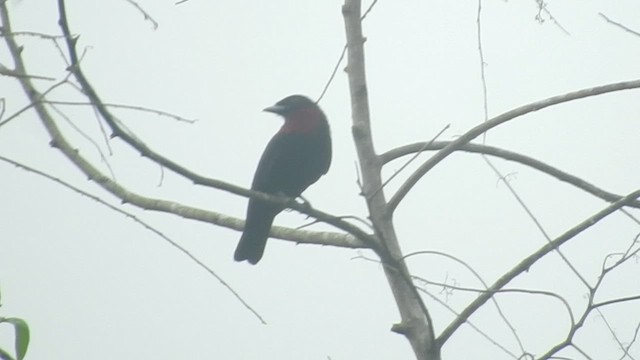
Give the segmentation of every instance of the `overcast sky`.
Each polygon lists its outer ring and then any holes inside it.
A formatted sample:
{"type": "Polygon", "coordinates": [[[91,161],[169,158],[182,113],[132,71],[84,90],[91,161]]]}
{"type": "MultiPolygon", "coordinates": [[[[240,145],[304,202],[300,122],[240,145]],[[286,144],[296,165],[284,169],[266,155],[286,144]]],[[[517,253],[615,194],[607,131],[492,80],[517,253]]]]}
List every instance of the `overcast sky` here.
{"type": "MultiPolygon", "coordinates": [[[[27,359],[413,359],[408,341],[389,330],[400,319],[383,273],[370,252],[269,241],[263,260],[256,266],[235,263],[232,257],[240,232],[126,206],[83,176],[63,155],[49,146],[49,138],[33,111],[0,128],[0,155],[38,169],[78,187],[144,220],[190,251],[231,285],[268,323],[264,325],[221,284],[168,243],[125,216],[56,183],[0,161],[0,316],[17,316],[27,320],[33,333],[27,359]]],[[[257,2],[191,0],[178,6],[171,1],[140,0],[139,4],[160,24],[156,30],[128,1],[67,1],[70,26],[79,39],[84,71],[105,102],[154,108],[198,120],[192,124],[132,110],[113,110],[122,122],[153,149],[203,175],[248,187],[260,154],[282,120],[260,110],[293,93],[318,98],[346,41],[340,1],[280,0],[257,2]]],[[[477,2],[379,1],[364,23],[366,57],[373,135],[378,153],[409,143],[428,140],[450,123],[440,140],[451,140],[485,120],[478,48],[477,2]]],[[[490,117],[537,100],[603,84],[640,78],[640,38],[606,22],[599,13],[639,31],[639,1],[551,1],[548,8],[560,25],[543,12],[540,24],[535,1],[484,1],[481,24],[490,117]]],[[[478,155],[454,154],[428,174],[400,205],[394,218],[403,251],[433,250],[451,254],[467,262],[490,284],[547,241],[486,163],[478,155]]],[[[576,101],[526,115],[488,133],[487,144],[529,155],[621,196],[640,188],[640,103],[637,89],[576,101]]],[[[347,79],[343,65],[320,104],[331,122],[335,154],[330,172],[304,193],[314,207],[333,214],[366,217],[364,201],[358,194],[347,79]]],[[[147,161],[117,138],[112,140],[108,161],[118,182],[134,192],[243,218],[247,199],[200,187],[147,161]]],[[[520,164],[494,160],[552,239],[607,206],[606,202],[520,164]]],[[[497,297],[528,352],[540,355],[565,337],[570,321],[563,303],[550,297],[510,294],[497,297]]],[[[591,284],[595,283],[606,254],[625,251],[640,230],[627,216],[617,213],[573,240],[562,250],[591,284]]],[[[512,287],[552,291],[566,298],[577,316],[583,310],[586,290],[556,254],[549,255],[512,283],[512,287]]],[[[13,30],[59,34],[55,1],[9,0],[13,30]]],[[[413,273],[432,281],[477,288],[481,286],[464,267],[442,257],[422,255],[408,259],[413,273]]],[[[62,80],[66,65],[51,41],[26,36],[18,38],[31,73],[62,80]]],[[[465,326],[443,347],[443,359],[509,359],[514,358],[465,326]]],[[[575,340],[595,359],[621,358],[621,353],[601,317],[593,314],[575,340]]],[[[610,275],[598,300],[640,294],[639,265],[634,261],[610,275]]],[[[516,339],[489,304],[470,320],[512,353],[521,354],[516,339]]],[[[638,301],[602,310],[623,342],[630,342],[640,318],[638,301]]],[[[72,122],[108,153],[94,112],[83,106],[58,106],[72,122]]],[[[5,98],[5,117],[28,104],[15,79],[0,76],[0,98],[5,98]]],[[[81,153],[107,170],[95,146],[57,114],[60,127],[81,153]]],[[[477,295],[430,285],[427,290],[459,311],[477,295]]],[[[454,317],[445,307],[425,296],[438,334],[454,317]]],[[[276,224],[296,227],[307,223],[305,217],[290,211],[277,217],[276,224]]],[[[51,93],[50,100],[82,101],[77,91],[68,86],[51,93]]],[[[0,346],[10,350],[13,337],[10,326],[0,326],[0,346]]],[[[415,167],[409,167],[386,188],[387,199],[415,167]]],[[[13,65],[4,43],[0,47],[0,64],[13,65]]],[[[400,159],[384,168],[388,177],[404,163],[400,159]]],[[[574,350],[560,353],[569,358],[582,359],[574,350]]],[[[323,224],[308,229],[335,230],[323,224]]],[[[640,358],[640,344],[630,352],[640,358]]],[[[38,81],[41,91],[52,82],[38,81]]]]}

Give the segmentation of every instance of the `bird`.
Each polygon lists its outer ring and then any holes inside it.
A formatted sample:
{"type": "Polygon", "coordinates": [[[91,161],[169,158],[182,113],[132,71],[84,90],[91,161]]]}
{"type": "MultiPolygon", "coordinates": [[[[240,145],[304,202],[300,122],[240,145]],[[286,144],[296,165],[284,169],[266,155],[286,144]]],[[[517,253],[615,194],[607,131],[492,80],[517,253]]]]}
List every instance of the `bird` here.
{"type": "MultiPolygon", "coordinates": [[[[277,114],[284,118],[284,124],[268,143],[260,159],[253,178],[251,189],[269,194],[296,198],[330,169],[332,154],[332,144],[329,124],[325,115],[318,105],[307,97],[302,95],[291,95],[264,109],[263,111],[277,114]]],[[[283,211],[285,206],[251,198],[248,203],[244,229],[234,254],[234,261],[247,261],[253,265],[257,264],[263,255],[270,230],[276,215],[283,211]]]]}

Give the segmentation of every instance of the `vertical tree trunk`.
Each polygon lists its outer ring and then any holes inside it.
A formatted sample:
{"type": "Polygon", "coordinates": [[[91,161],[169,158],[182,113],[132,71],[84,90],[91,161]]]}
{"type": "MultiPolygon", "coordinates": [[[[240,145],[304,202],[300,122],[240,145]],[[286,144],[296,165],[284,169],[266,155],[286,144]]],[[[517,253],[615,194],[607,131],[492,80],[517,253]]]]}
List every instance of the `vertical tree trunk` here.
{"type": "Polygon", "coordinates": [[[348,63],[347,67],[352,105],[352,130],[362,174],[363,193],[367,200],[368,210],[378,238],[382,242],[381,247],[385,254],[379,254],[384,265],[385,272],[401,316],[401,322],[393,326],[392,330],[405,336],[411,344],[418,360],[440,360],[440,352],[437,346],[430,317],[417,291],[412,283],[397,240],[391,214],[386,211],[387,205],[384,193],[381,189],[381,170],[382,164],[374,149],[372,141],[364,60],[363,38],[361,23],[361,2],[357,0],[346,0],[343,8],[348,48],[348,63]]]}

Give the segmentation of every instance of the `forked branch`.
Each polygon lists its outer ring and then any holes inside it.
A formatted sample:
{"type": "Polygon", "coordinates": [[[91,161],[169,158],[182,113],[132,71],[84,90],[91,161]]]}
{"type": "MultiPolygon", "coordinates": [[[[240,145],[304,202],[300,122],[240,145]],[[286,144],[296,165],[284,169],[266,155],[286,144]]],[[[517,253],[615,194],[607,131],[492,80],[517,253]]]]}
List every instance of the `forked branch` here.
{"type": "Polygon", "coordinates": [[[387,208],[387,212],[391,214],[408,193],[418,182],[424,175],[444,159],[451,154],[480,135],[493,128],[523,115],[555,105],[588,97],[619,91],[640,88],[640,80],[629,81],[616,83],[585,89],[556,96],[519,107],[495,117],[471,129],[435,154],[416,170],[401,186],[389,201],[387,208]]]}

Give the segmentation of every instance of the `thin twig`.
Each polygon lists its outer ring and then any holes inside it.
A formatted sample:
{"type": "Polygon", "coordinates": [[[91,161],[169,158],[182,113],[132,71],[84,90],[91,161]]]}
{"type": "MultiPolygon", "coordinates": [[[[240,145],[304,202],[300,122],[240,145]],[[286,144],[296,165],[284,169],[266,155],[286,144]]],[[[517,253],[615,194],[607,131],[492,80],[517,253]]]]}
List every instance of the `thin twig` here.
{"type": "MultiPolygon", "coordinates": [[[[487,291],[488,287],[489,287],[482,277],[473,267],[462,260],[452,255],[440,251],[424,250],[411,253],[404,256],[405,259],[413,256],[426,254],[446,257],[456,262],[464,267],[483,285],[483,289],[479,291],[487,291]]],[[[516,341],[520,349],[523,353],[526,352],[523,344],[515,328],[507,318],[496,299],[492,297],[492,301],[499,315],[510,330],[516,341]]],[[[573,315],[570,308],[568,310],[570,318],[573,319],[573,315]]]]}
{"type": "Polygon", "coordinates": [[[332,83],[343,60],[347,51],[347,45],[345,44],[333,70],[320,95],[316,101],[316,103],[319,103],[324,96],[328,89],[331,83],[332,83]]]}
{"type": "Polygon", "coordinates": [[[619,348],[623,351],[624,355],[622,358],[628,357],[629,359],[634,360],[636,359],[630,354],[626,351],[625,347],[615,331],[610,324],[603,313],[599,308],[595,308],[596,311],[602,320],[605,325],[605,326],[615,341],[619,348]]]}
{"type": "MultiPolygon", "coordinates": [[[[152,113],[157,115],[171,118],[181,122],[192,123],[197,122],[197,119],[191,119],[185,118],[179,115],[174,114],[164,111],[156,109],[146,107],[131,105],[111,103],[104,103],[103,105],[110,108],[118,108],[138,111],[152,113]]],[[[60,105],[75,106],[94,106],[94,104],[90,102],[64,101],[49,100],[45,102],[47,103],[60,105]]]]}
{"type": "Polygon", "coordinates": [[[538,14],[536,16],[536,21],[537,19],[540,23],[544,22],[544,20],[541,15],[542,11],[543,12],[548,16],[551,21],[553,21],[556,26],[567,35],[571,35],[570,34],[559,22],[548,9],[547,4],[547,3],[542,0],[535,0],[539,8],[538,10],[538,14]]]}
{"type": "Polygon", "coordinates": [[[53,35],[35,32],[25,31],[13,32],[9,33],[1,32],[0,30],[0,35],[4,36],[8,35],[17,36],[24,36],[37,37],[46,40],[52,40],[61,39],[65,37],[62,35],[53,35]]]}
{"type": "MultiPolygon", "coordinates": [[[[330,85],[333,81],[341,64],[344,59],[348,46],[345,44],[331,74],[322,91],[320,95],[316,101],[318,104],[324,96],[328,89],[330,85]]],[[[362,22],[373,9],[376,4],[377,4],[378,0],[374,0],[367,9],[361,17],[362,22]]],[[[178,4],[183,2],[188,0],[181,0],[178,4]]]]}
{"type": "MultiPolygon", "coordinates": [[[[100,157],[102,162],[104,163],[107,168],[112,179],[116,182],[116,177],[114,171],[102,150],[96,141],[87,134],[81,129],[65,114],[56,107],[52,106],[50,107],[61,117],[82,137],[94,146],[100,157]]],[[[108,149],[111,156],[111,151],[110,146],[108,149]]]]}
{"type": "Polygon", "coordinates": [[[144,17],[144,19],[150,22],[155,30],[157,30],[158,26],[158,22],[143,9],[138,3],[133,0],[125,0],[129,3],[135,7],[144,17]]]}
{"type": "Polygon", "coordinates": [[[140,225],[158,236],[177,249],[204,270],[212,276],[232,294],[242,305],[256,316],[262,324],[267,324],[260,314],[250,305],[223,279],[209,267],[192,254],[186,249],[163,233],[131,213],[114,206],[94,195],[86,192],[60,179],[41,171],[13,160],[0,156],[0,160],[4,161],[24,170],[43,177],[77,193],[91,199],[104,206],[131,219],[140,225]]]}
{"type": "MultiPolygon", "coordinates": [[[[476,23],[477,46],[478,50],[480,67],[480,75],[481,79],[484,117],[484,122],[487,122],[489,118],[488,109],[488,92],[487,88],[485,72],[486,62],[485,62],[482,39],[482,22],[481,24],[482,16],[482,0],[478,0],[476,23]]],[[[482,144],[485,145],[488,131],[483,133],[482,144]]]]}
{"type": "Polygon", "coordinates": [[[626,26],[618,22],[612,20],[602,13],[598,13],[603,19],[609,23],[618,27],[626,31],[627,32],[640,37],[640,32],[633,30],[626,26]]]}
{"type": "MultiPolygon", "coordinates": [[[[482,157],[485,161],[485,162],[502,181],[516,201],[529,217],[548,243],[552,241],[551,237],[544,228],[541,223],[531,210],[522,197],[517,192],[510,182],[506,180],[506,179],[493,163],[491,162],[489,158],[484,155],[482,157]]],[[[584,277],[563,253],[558,247],[554,251],[560,256],[563,261],[579,279],[588,289],[589,284],[584,277]]]]}
{"type": "Polygon", "coordinates": [[[360,18],[361,21],[363,21],[369,14],[373,9],[376,4],[377,4],[378,0],[374,0],[370,5],[365,11],[360,18]]]}
{"type": "Polygon", "coordinates": [[[440,130],[429,142],[426,142],[424,146],[420,149],[398,169],[385,181],[371,194],[367,194],[368,197],[372,197],[376,195],[394,178],[399,174],[410,164],[427,148],[437,140],[437,138],[441,136],[450,126],[450,124],[448,124],[440,130]]]}
{"type": "MultiPolygon", "coordinates": [[[[490,335],[485,332],[471,320],[466,322],[467,327],[468,326],[476,332],[485,339],[508,355],[514,359],[521,359],[508,349],[490,336],[490,335]]],[[[416,286],[417,291],[421,292],[439,304],[455,316],[459,316],[459,312],[458,312],[451,306],[445,301],[429,292],[427,289],[419,286],[416,286]]],[[[379,260],[370,258],[365,256],[358,256],[356,258],[375,263],[380,264],[379,260]]],[[[411,276],[415,278],[417,277],[411,276]]]]}
{"type": "Polygon", "coordinates": [[[12,69],[8,68],[0,63],[0,75],[7,76],[7,77],[24,78],[39,80],[54,81],[55,79],[56,78],[46,76],[29,74],[25,73],[12,69]]]}
{"type": "MultiPolygon", "coordinates": [[[[17,111],[5,119],[4,121],[0,122],[0,127],[1,127],[7,124],[11,121],[18,118],[22,114],[34,106],[35,102],[32,102],[17,111]]],[[[38,96],[35,100],[39,102],[46,97],[46,95],[58,87],[66,83],[68,83],[68,79],[71,74],[67,74],[64,79],[53,85],[38,96]]]]}

